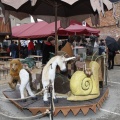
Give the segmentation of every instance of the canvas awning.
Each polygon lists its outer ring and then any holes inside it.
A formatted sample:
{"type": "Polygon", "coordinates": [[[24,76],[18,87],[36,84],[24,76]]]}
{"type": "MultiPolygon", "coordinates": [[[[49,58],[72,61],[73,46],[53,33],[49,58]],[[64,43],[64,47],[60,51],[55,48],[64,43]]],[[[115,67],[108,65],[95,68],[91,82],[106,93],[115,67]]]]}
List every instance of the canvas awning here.
{"type": "MultiPolygon", "coordinates": [[[[12,35],[13,37],[22,38],[37,38],[46,37],[50,35],[54,35],[55,33],[55,22],[49,24],[43,21],[36,23],[25,24],[20,26],[13,27],[12,30],[12,35]]],[[[78,35],[82,34],[91,35],[91,34],[98,35],[100,31],[96,29],[90,27],[86,27],[90,25],[84,26],[82,26],[80,22],[75,21],[71,21],[71,25],[65,29],[61,28],[60,21],[57,21],[57,25],[58,35],[66,36],[71,35],[78,35]]]]}
{"type": "Polygon", "coordinates": [[[97,35],[101,32],[98,30],[90,27],[79,25],[81,24],[71,24],[70,26],[65,29],[61,28],[58,30],[58,34],[61,35],[66,35],[64,36],[69,35],[78,35],[82,34],[91,35],[92,34],[97,35]]]}
{"type": "Polygon", "coordinates": [[[34,25],[34,23],[31,23],[27,24],[23,24],[19,26],[16,26],[12,27],[12,36],[15,37],[16,37],[20,34],[28,29],[34,25]]]}
{"type": "MultiPolygon", "coordinates": [[[[37,38],[46,37],[50,35],[54,35],[55,33],[55,22],[48,24],[47,22],[41,21],[42,22],[34,23],[26,24],[19,26],[13,27],[12,30],[12,35],[13,37],[22,38],[37,38]]],[[[61,28],[60,27],[60,21],[57,21],[57,29],[61,28]]]]}
{"type": "Polygon", "coordinates": [[[33,33],[38,31],[43,27],[48,24],[47,22],[43,21],[40,22],[28,24],[25,24],[20,26],[16,28],[16,27],[12,29],[14,30],[15,28],[19,31],[16,31],[16,33],[13,31],[12,33],[13,37],[22,38],[23,35],[25,38],[29,38],[30,35],[31,37],[31,33],[32,35],[33,33]],[[31,26],[31,24],[32,24],[32,25],[31,26]],[[30,27],[29,28],[29,26],[30,26],[30,27]],[[24,29],[24,30],[23,31],[23,29],[24,29]],[[28,36],[28,37],[27,37],[27,36],[28,36]]]}

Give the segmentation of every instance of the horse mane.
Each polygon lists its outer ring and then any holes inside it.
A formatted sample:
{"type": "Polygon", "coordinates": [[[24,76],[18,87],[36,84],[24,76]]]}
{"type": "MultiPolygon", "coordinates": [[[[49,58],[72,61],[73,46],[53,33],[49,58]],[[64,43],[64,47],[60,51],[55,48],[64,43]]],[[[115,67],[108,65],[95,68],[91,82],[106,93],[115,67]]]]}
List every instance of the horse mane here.
{"type": "Polygon", "coordinates": [[[51,58],[44,67],[43,70],[43,72],[44,70],[47,76],[48,72],[48,70],[51,66],[52,69],[52,64],[56,62],[54,61],[59,57],[61,56],[55,56],[51,58]]]}
{"type": "Polygon", "coordinates": [[[51,58],[46,65],[46,67],[50,66],[55,60],[56,59],[61,56],[55,56],[51,58]]]}

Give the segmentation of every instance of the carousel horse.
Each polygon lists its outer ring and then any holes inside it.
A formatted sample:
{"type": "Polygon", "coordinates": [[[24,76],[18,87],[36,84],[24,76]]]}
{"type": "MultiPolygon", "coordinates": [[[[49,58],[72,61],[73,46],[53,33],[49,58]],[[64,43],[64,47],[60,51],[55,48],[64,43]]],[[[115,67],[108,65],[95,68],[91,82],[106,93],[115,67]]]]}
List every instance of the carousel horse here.
{"type": "Polygon", "coordinates": [[[29,70],[25,69],[23,69],[22,64],[20,61],[21,60],[15,59],[13,59],[10,63],[10,74],[11,78],[9,82],[8,81],[9,86],[13,89],[15,89],[18,82],[20,84],[20,88],[19,86],[20,91],[21,99],[25,98],[24,93],[25,89],[27,90],[30,96],[32,96],[32,99],[36,98],[33,92],[31,91],[34,90],[32,83],[32,76],[29,70]]]}
{"type": "MultiPolygon", "coordinates": [[[[42,81],[43,89],[47,88],[45,87],[49,85],[49,81],[51,80],[51,83],[53,88],[52,93],[54,101],[57,102],[56,95],[55,97],[54,82],[56,70],[57,64],[59,66],[61,71],[63,71],[63,72],[67,70],[66,66],[66,62],[75,58],[76,57],[72,57],[66,58],[63,56],[56,56],[52,58],[48,61],[48,62],[44,67],[42,73],[42,81]]],[[[43,100],[45,104],[48,104],[49,103],[48,98],[48,90],[46,90],[44,91],[43,100]]]]}

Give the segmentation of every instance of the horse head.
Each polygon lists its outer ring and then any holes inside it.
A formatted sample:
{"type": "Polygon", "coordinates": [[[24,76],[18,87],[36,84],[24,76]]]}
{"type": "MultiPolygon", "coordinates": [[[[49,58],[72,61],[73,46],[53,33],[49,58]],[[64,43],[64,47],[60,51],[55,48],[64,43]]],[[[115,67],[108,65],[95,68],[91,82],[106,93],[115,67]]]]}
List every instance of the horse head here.
{"type": "Polygon", "coordinates": [[[59,66],[61,71],[64,72],[67,70],[66,65],[67,61],[69,61],[73,59],[75,59],[75,57],[64,58],[66,57],[63,56],[58,57],[60,58],[58,61],[58,66],[59,66]]]}

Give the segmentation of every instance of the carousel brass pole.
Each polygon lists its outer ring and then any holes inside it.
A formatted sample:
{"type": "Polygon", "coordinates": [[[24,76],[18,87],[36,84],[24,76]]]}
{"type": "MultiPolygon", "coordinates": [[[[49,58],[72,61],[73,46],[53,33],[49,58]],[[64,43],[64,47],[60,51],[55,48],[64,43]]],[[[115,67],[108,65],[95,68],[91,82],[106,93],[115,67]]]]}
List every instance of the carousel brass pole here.
{"type": "Polygon", "coordinates": [[[107,77],[108,73],[107,68],[107,63],[106,54],[104,57],[104,81],[106,86],[107,84],[107,77]]]}
{"type": "Polygon", "coordinates": [[[50,120],[53,120],[53,97],[52,90],[53,92],[52,84],[51,80],[49,81],[50,87],[49,85],[50,97],[50,120]]]}
{"type": "Polygon", "coordinates": [[[55,0],[55,55],[57,55],[58,47],[57,34],[57,2],[55,0]]]}

